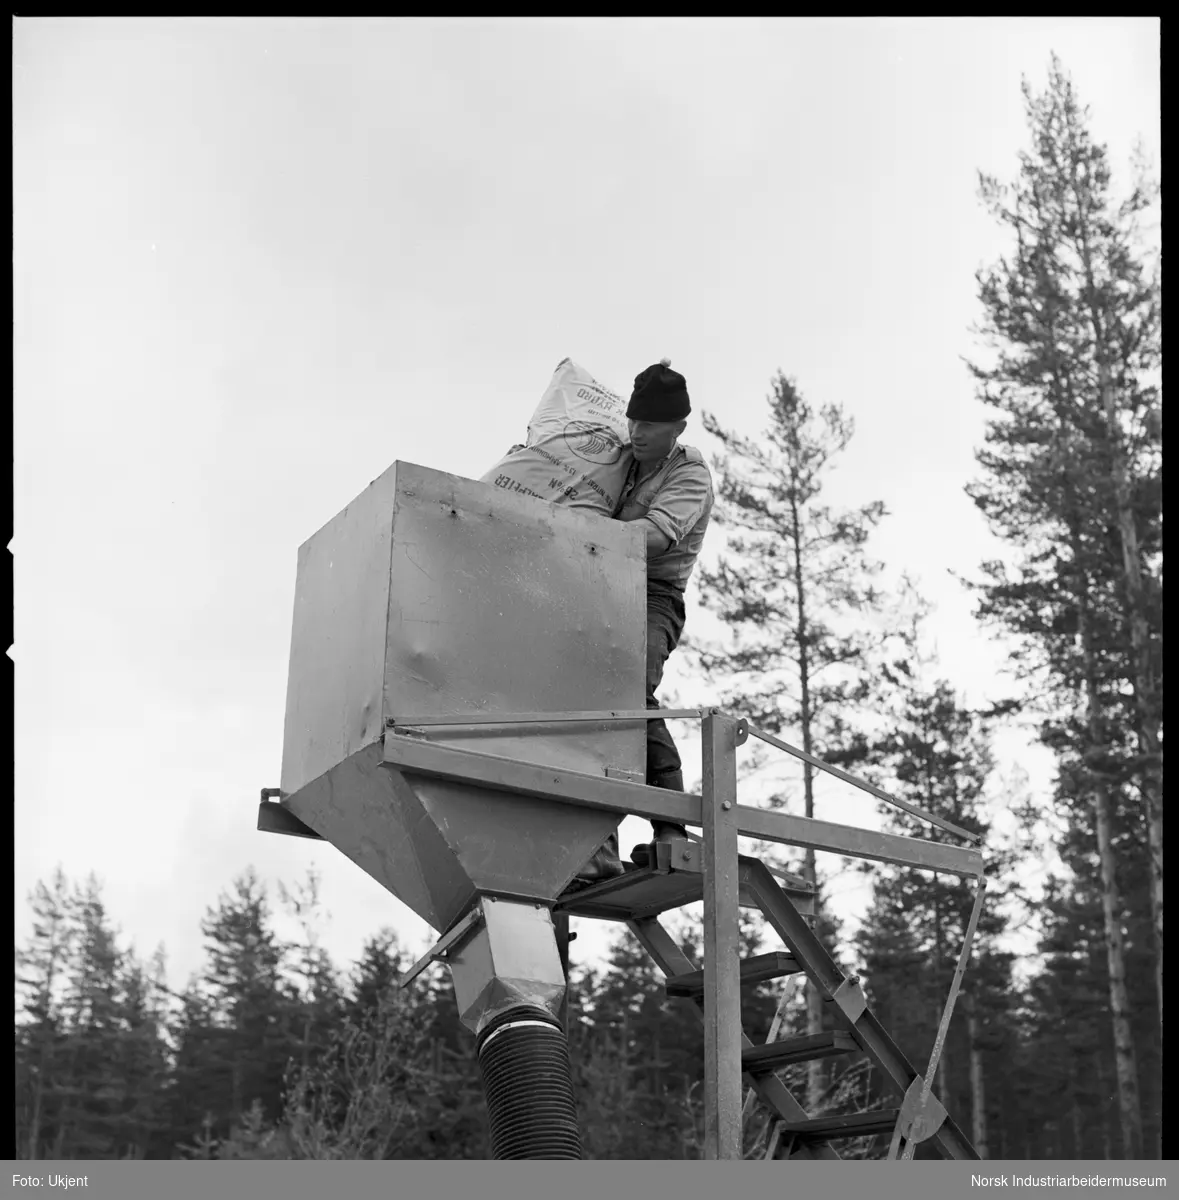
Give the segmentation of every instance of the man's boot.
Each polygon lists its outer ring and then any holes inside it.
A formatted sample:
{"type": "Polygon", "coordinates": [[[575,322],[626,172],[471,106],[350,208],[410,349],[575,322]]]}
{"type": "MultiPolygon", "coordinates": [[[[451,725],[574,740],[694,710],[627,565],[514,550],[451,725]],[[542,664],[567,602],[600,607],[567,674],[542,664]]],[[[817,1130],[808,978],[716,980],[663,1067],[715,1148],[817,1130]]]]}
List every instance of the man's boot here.
{"type": "Polygon", "coordinates": [[[619,876],[625,872],[625,868],[620,859],[618,849],[617,834],[612,834],[583,867],[579,870],[574,878],[574,882],[587,885],[619,876]]]}
{"type": "MultiPolygon", "coordinates": [[[[652,820],[653,842],[665,842],[677,837],[687,839],[687,831],[682,825],[652,820]]],[[[683,792],[682,770],[677,769],[652,776],[648,781],[650,786],[683,792]]],[[[632,850],[631,860],[637,865],[645,866],[654,859],[651,845],[639,845],[632,850]]]]}

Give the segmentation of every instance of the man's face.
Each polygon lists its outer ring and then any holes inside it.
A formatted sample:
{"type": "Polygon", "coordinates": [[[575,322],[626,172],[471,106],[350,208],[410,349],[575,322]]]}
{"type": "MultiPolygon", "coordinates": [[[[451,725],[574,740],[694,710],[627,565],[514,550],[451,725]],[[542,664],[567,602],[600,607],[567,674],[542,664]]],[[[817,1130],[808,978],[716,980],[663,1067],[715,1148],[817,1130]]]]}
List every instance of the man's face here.
{"type": "Polygon", "coordinates": [[[686,421],[668,422],[653,422],[628,420],[629,430],[634,457],[638,462],[657,462],[666,457],[674,447],[677,438],[686,428],[686,421]]]}

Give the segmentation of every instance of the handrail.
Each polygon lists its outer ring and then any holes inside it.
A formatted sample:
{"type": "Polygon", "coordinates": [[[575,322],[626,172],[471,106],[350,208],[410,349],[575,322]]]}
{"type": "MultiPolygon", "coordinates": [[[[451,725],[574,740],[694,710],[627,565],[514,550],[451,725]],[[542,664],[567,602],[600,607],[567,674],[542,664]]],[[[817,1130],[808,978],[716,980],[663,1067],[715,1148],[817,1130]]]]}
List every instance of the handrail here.
{"type": "MultiPolygon", "coordinates": [[[[581,723],[613,724],[641,720],[702,718],[713,713],[719,714],[724,710],[714,707],[679,709],[601,710],[550,713],[540,712],[508,714],[477,713],[473,714],[400,717],[390,719],[385,723],[393,731],[430,727],[434,728],[480,726],[506,727],[519,725],[581,723]]],[[[982,843],[981,836],[893,796],[876,786],[799,749],[764,731],[748,725],[748,733],[769,744],[926,822],[973,843],[982,843]]]]}
{"type": "Polygon", "coordinates": [[[966,830],[946,820],[899,799],[863,780],[829,764],[753,726],[749,726],[749,734],[788,753],[905,811],[916,817],[972,842],[981,843],[982,836],[966,830]]]}
{"type": "Polygon", "coordinates": [[[713,710],[706,708],[681,709],[602,710],[552,713],[544,712],[501,714],[482,713],[461,715],[410,717],[400,717],[387,720],[386,725],[398,728],[418,726],[425,727],[437,727],[479,725],[493,725],[502,726],[536,724],[555,724],[589,722],[606,724],[655,719],[701,718],[713,710]]]}

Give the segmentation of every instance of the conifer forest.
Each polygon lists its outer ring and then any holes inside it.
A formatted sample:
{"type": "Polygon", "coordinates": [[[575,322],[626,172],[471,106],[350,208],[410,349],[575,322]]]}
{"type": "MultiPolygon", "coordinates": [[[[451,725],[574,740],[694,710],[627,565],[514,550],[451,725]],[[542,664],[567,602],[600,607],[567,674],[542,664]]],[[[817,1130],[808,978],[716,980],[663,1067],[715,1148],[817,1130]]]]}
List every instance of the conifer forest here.
{"type": "MultiPolygon", "coordinates": [[[[969,967],[936,1074],[938,1095],[984,1159],[1161,1158],[1163,962],[1162,840],[1161,295],[1157,187],[1149,162],[1111,163],[1061,62],[1053,60],[1042,86],[1024,83],[1028,144],[1006,179],[978,176],[978,200],[1005,238],[1005,253],[976,273],[978,321],[967,371],[987,422],[965,490],[1002,552],[960,583],[971,592],[979,637],[997,639],[1009,655],[1009,698],[972,708],[940,667],[925,631],[926,605],[913,586],[891,587],[872,551],[872,532],[889,518],[882,503],[842,510],[824,492],[855,432],[851,419],[782,371],[771,377],[763,433],[750,439],[708,414],[716,498],[713,539],[724,551],[695,574],[697,599],[731,636],[685,643],[699,694],[931,813],[984,836],[989,882],[969,967]],[[1018,723],[1052,756],[1044,788],[997,763],[994,736],[1018,723]],[[1051,863],[1039,887],[1028,885],[1027,862],[1051,863]]],[[[272,890],[252,874],[210,884],[202,968],[191,981],[168,981],[163,953],[143,961],[126,948],[98,883],[57,873],[31,893],[32,932],[16,950],[15,1156],[23,1159],[292,1158],[475,1159],[491,1157],[473,1036],[461,1025],[446,969],[433,966],[404,990],[395,981],[416,956],[391,930],[374,931],[357,962],[334,963],[316,939],[316,876],[272,890]],[[304,932],[289,940],[277,933],[278,913],[304,932]]],[[[587,1159],[698,1159],[703,1145],[701,1025],[689,1001],[666,997],[659,972],[621,925],[605,963],[573,961],[567,1029],[587,1159]]],[[[871,1006],[912,1061],[925,1067],[966,931],[974,891],[955,877],[873,864],[845,868],[865,882],[868,910],[851,933],[823,901],[831,880],[813,854],[767,856],[775,865],[808,875],[819,891],[817,928],[838,961],[859,971],[871,1006]]],[[[896,1103],[865,1056],[852,1053],[782,1070],[781,1077],[812,1114],[865,1112],[896,1103]]],[[[792,977],[747,991],[744,1016],[749,1036],[819,1032],[830,1018],[812,990],[792,977]]],[[[758,802],[824,816],[817,775],[801,766],[795,781],[758,802]]],[[[773,1157],[775,1132],[761,1108],[746,1105],[744,1154],[773,1157]]],[[[757,921],[743,915],[743,956],[779,948],[757,921]]],[[[888,808],[884,829],[935,840],[940,832],[888,808]]],[[[887,1136],[839,1143],[843,1157],[884,1158],[887,1136]]],[[[685,918],[675,930],[699,961],[698,925],[685,918]]]]}

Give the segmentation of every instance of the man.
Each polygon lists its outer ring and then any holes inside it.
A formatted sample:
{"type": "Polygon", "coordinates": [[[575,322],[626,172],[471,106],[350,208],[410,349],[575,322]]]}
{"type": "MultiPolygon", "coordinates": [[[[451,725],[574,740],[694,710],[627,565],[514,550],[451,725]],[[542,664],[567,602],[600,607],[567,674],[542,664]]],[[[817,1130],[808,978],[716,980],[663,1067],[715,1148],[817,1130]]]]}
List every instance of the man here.
{"type": "MultiPolygon", "coordinates": [[[[679,642],[685,622],[684,592],[704,539],[713,504],[712,478],[702,454],[695,448],[679,444],[691,407],[685,379],[665,359],[637,375],[627,411],[632,460],[613,517],[618,520],[639,523],[645,531],[647,550],[647,605],[646,708],[660,708],[655,696],[668,658],[679,642]]],[[[683,791],[682,762],[663,720],[647,721],[647,781],[648,785],[683,791]]],[[[619,875],[624,870],[617,852],[617,835],[613,835],[576,876],[583,884],[619,875]]],[[[687,834],[681,826],[652,822],[655,841],[687,834]]],[[[640,847],[633,856],[638,862],[646,848],[640,847]]]]}

